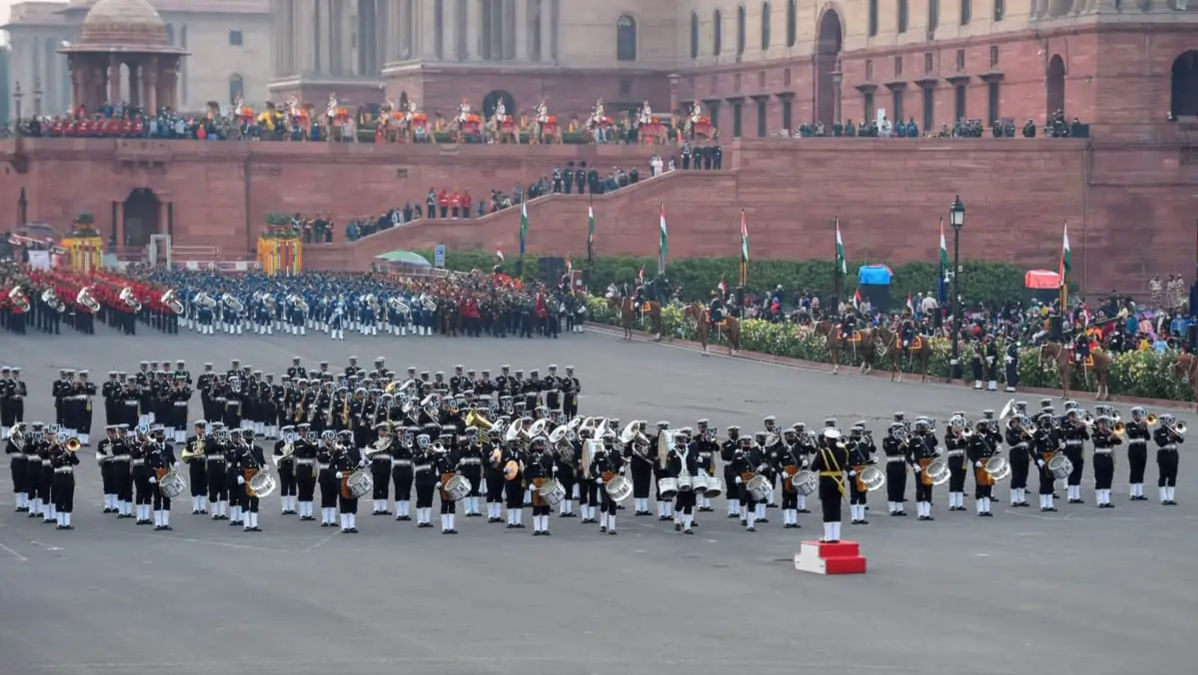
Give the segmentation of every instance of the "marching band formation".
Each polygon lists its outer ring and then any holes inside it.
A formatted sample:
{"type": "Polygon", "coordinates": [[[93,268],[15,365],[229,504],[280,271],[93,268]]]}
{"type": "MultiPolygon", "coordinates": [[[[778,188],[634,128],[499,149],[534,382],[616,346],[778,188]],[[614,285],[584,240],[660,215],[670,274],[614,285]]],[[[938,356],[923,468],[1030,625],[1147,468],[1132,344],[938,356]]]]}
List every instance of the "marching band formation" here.
{"type": "MultiPolygon", "coordinates": [[[[1097,507],[1114,508],[1111,495],[1118,455],[1127,452],[1131,501],[1143,501],[1149,444],[1155,447],[1160,503],[1174,506],[1179,452],[1187,427],[1168,414],[1157,416],[1135,406],[1126,421],[1109,405],[1097,404],[1092,415],[1070,400],[1058,416],[1048,398],[1032,416],[1025,403],[1011,400],[998,416],[988,409],[973,423],[957,411],[938,436],[935,420],[895,413],[879,449],[864,421],[844,431],[830,418],[818,432],[798,423],[786,428],[766,416],[762,430],[748,435],[731,425],[724,440],[706,418],[693,428],[578,415],[581,384],[572,367],[524,371],[502,366],[497,376],[456,365],[452,376],[408,368],[405,377],[386,369],[381,357],[366,371],[353,356],[342,372],[334,374],[325,361],[308,371],[297,357],[280,382],[234,360],[227,372],[217,373],[209,363],[196,380],[205,417],[185,429],[193,381],[183,362],[142,363],[133,377],[115,371],[101,388],[108,424],[95,452],[100,465],[104,512],[170,531],[171,500],[190,492],[193,512],[259,533],[260,500],[279,492],[283,514],[314,522],[318,487],[321,526],[357,533],[358,501],[370,495],[372,516],[395,514],[398,521],[411,521],[414,489],[416,527],[429,529],[434,502],[438,502],[442,534],[455,534],[458,504],[467,518],[483,516],[510,529],[524,529],[524,509],[532,508],[533,536],[549,536],[551,514],[572,518],[576,499],[582,523],[598,523],[600,532],[617,534],[617,512],[630,497],[636,516],[656,515],[682,533],[693,535],[697,513],[714,511],[713,500],[726,497],[728,518],[738,518],[747,532],[768,521],[766,507],[780,506],[784,529],[796,528],[812,494],[821,502],[825,541],[839,541],[842,503],[848,501],[852,525],[867,525],[867,493],[886,488],[889,516],[904,516],[908,479],[914,480],[918,520],[932,522],[933,489],[947,483],[949,511],[964,511],[966,485],[972,473],[977,516],[991,517],[996,485],[1009,478],[1011,507],[1026,507],[1029,477],[1037,474],[1040,511],[1055,512],[1055,482],[1064,481],[1069,504],[1084,504],[1080,488],[1088,454],[1092,463],[1097,507]]],[[[23,422],[24,385],[16,369],[4,368],[0,386],[17,511],[71,530],[78,452],[89,440],[94,385],[66,370],[54,384],[56,423],[23,422]]]]}

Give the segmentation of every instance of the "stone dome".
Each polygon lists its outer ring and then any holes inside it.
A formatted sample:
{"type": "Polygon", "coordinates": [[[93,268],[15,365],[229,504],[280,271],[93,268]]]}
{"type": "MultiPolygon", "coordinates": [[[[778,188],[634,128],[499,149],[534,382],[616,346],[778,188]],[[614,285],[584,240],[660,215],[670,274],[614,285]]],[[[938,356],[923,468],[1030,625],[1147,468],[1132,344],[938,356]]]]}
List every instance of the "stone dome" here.
{"type": "Polygon", "coordinates": [[[168,47],[164,21],[154,7],[146,0],[99,0],[88,12],[84,19],[80,36],[80,45],[107,45],[128,49],[147,47],[168,47]]]}

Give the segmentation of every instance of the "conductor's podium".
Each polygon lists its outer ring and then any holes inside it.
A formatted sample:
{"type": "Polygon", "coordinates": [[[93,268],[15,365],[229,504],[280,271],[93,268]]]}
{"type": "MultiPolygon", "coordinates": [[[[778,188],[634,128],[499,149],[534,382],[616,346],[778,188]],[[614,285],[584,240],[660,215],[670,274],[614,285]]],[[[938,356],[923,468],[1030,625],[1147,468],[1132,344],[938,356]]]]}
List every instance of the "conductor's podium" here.
{"type": "Polygon", "coordinates": [[[795,555],[795,570],[820,574],[854,574],[866,572],[866,558],[859,554],[858,542],[844,541],[833,543],[826,543],[813,540],[806,540],[801,542],[800,552],[795,555]]]}

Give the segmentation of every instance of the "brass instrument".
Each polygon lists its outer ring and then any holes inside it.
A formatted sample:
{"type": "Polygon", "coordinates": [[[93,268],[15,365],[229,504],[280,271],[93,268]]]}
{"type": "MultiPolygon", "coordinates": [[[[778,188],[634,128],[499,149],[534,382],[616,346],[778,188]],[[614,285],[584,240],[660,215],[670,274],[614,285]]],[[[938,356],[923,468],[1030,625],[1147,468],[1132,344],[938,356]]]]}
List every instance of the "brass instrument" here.
{"type": "Polygon", "coordinates": [[[205,292],[201,291],[195,296],[194,301],[196,305],[210,310],[215,308],[218,303],[205,292]]]}
{"type": "Polygon", "coordinates": [[[347,395],[344,399],[341,415],[341,419],[342,423],[346,428],[350,428],[350,415],[349,396],[347,395]]]}
{"type": "Polygon", "coordinates": [[[236,314],[240,314],[244,308],[243,304],[234,296],[229,293],[224,293],[221,298],[222,304],[230,311],[236,314]]]}
{"type": "Polygon", "coordinates": [[[135,313],[140,311],[142,307],[142,303],[137,299],[131,287],[126,286],[119,292],[119,299],[135,313]]]}
{"type": "Polygon", "coordinates": [[[47,288],[40,296],[42,301],[57,313],[63,313],[66,309],[66,307],[62,300],[58,297],[56,291],[52,288],[47,288]]]}
{"type": "Polygon", "coordinates": [[[79,291],[76,297],[76,303],[84,307],[93,313],[99,312],[100,304],[91,294],[90,286],[86,286],[79,291]]]}
{"type": "Polygon", "coordinates": [[[161,296],[161,303],[169,308],[176,314],[184,314],[185,308],[181,300],[177,296],[175,289],[169,289],[161,296]]]}
{"type": "Polygon", "coordinates": [[[1114,423],[1112,430],[1112,434],[1119,436],[1124,436],[1126,433],[1126,426],[1122,421],[1114,423]]]}
{"type": "Polygon", "coordinates": [[[30,304],[28,298],[18,284],[10,290],[8,296],[14,308],[20,309],[23,312],[28,312],[30,308],[30,304]]]}
{"type": "Polygon", "coordinates": [[[68,438],[63,447],[65,451],[73,453],[77,452],[80,448],[81,444],[80,440],[76,437],[73,436],[68,438]]]}
{"type": "Polygon", "coordinates": [[[186,463],[192,460],[205,457],[206,453],[206,440],[204,436],[197,436],[195,440],[187,447],[182,452],[180,458],[182,462],[186,463]]]}
{"type": "Polygon", "coordinates": [[[465,423],[467,427],[473,427],[477,428],[481,431],[489,431],[493,428],[494,423],[490,421],[481,414],[472,409],[468,413],[466,417],[465,423]]]}
{"type": "Polygon", "coordinates": [[[1159,422],[1158,416],[1152,413],[1148,413],[1144,420],[1147,426],[1151,427],[1156,426],[1159,422]]]}

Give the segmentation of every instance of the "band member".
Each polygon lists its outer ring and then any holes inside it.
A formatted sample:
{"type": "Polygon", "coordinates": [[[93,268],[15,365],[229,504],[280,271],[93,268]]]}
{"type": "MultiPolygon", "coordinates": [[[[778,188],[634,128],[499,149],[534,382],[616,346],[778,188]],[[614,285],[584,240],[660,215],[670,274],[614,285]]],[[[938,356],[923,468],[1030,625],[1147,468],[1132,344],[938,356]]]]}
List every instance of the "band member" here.
{"type": "Polygon", "coordinates": [[[147,525],[152,523],[151,514],[153,499],[153,493],[157,492],[157,480],[147,462],[152,441],[148,436],[149,429],[145,425],[136,432],[136,437],[131,440],[130,444],[132,477],[135,491],[136,516],[135,525],[147,525]]]}
{"type": "Polygon", "coordinates": [[[886,459],[886,482],[889,516],[905,516],[904,504],[907,475],[906,465],[911,462],[909,436],[906,426],[901,422],[892,422],[884,439],[882,448],[886,459]]]}
{"type": "Polygon", "coordinates": [[[488,510],[488,523],[494,523],[503,522],[502,512],[504,499],[504,487],[502,435],[498,428],[494,427],[487,432],[488,442],[483,448],[487,461],[485,471],[486,494],[485,499],[488,510]]]}
{"type": "Polygon", "coordinates": [[[755,532],[755,522],[757,515],[756,501],[748,489],[749,482],[760,473],[763,468],[764,460],[760,447],[756,444],[753,438],[742,437],[740,446],[733,458],[733,464],[735,472],[734,482],[737,486],[740,505],[741,522],[748,532],[755,532]]]}
{"type": "Polygon", "coordinates": [[[207,433],[207,421],[200,419],[193,424],[195,434],[185,440],[185,447],[182,453],[182,461],[189,465],[189,482],[193,508],[192,515],[208,514],[208,509],[206,500],[208,488],[206,465],[208,449],[212,440],[207,433]]]}
{"type": "Polygon", "coordinates": [[[1091,438],[1087,425],[1080,417],[1076,407],[1066,413],[1066,419],[1062,429],[1064,433],[1064,453],[1073,465],[1073,469],[1067,479],[1067,498],[1069,504],[1083,504],[1080,482],[1084,472],[1084,443],[1091,438]]]}
{"type": "Polygon", "coordinates": [[[571,365],[566,365],[566,376],[562,378],[563,400],[563,405],[562,410],[567,419],[571,419],[578,414],[579,395],[581,390],[580,381],[574,374],[574,367],[571,365]]]}
{"type": "MultiPolygon", "coordinates": [[[[314,510],[314,501],[317,478],[317,438],[306,423],[296,425],[293,455],[295,459],[295,473],[297,497],[301,521],[315,521],[314,510]]],[[[322,520],[324,520],[324,513],[322,509],[322,520]]]]}
{"type": "MultiPolygon", "coordinates": [[[[672,477],[689,476],[695,476],[698,471],[697,451],[682,432],[674,436],[674,447],[668,452],[667,470],[672,477]]],[[[683,521],[675,526],[675,530],[688,535],[693,535],[693,516],[696,500],[696,490],[680,490],[677,495],[677,510],[681,511],[683,521]]]]}
{"type": "Polygon", "coordinates": [[[1159,425],[1152,436],[1157,445],[1158,485],[1160,492],[1160,504],[1165,505],[1177,505],[1174,492],[1177,478],[1179,453],[1178,446],[1184,442],[1184,433],[1178,429],[1175,417],[1170,414],[1164,414],[1159,416],[1159,425]]]}
{"type": "Polygon", "coordinates": [[[731,424],[728,428],[728,439],[722,443],[720,450],[720,458],[724,465],[723,469],[725,484],[728,494],[726,500],[728,518],[739,518],[741,514],[738,494],[734,492],[739,482],[734,465],[734,460],[740,444],[739,439],[740,427],[731,424]]]}
{"type": "Polygon", "coordinates": [[[109,457],[108,461],[111,465],[115,508],[113,512],[117,514],[117,518],[132,518],[132,497],[131,454],[130,440],[127,435],[127,427],[123,424],[115,425],[116,433],[109,447],[109,457]]]}
{"type": "Polygon", "coordinates": [[[590,469],[591,475],[599,487],[601,503],[600,512],[600,532],[612,535],[617,534],[617,519],[618,505],[607,490],[606,486],[616,475],[625,475],[625,466],[622,454],[615,446],[617,440],[615,434],[610,431],[605,431],[602,437],[602,446],[591,460],[590,469]]]}
{"type": "Polygon", "coordinates": [[[228,520],[229,496],[229,489],[226,481],[227,455],[229,448],[228,431],[224,428],[223,423],[212,423],[212,438],[206,442],[206,454],[204,458],[206,480],[208,490],[207,501],[211,508],[211,520],[228,520]]]}
{"type": "Polygon", "coordinates": [[[867,502],[868,491],[862,479],[862,473],[868,465],[877,464],[874,456],[876,449],[871,436],[866,430],[864,422],[856,422],[851,430],[848,445],[849,452],[848,475],[851,480],[850,487],[850,514],[852,524],[869,524],[865,514],[867,502]]]}
{"type": "Polygon", "coordinates": [[[465,434],[462,438],[458,451],[458,464],[461,474],[470,482],[471,490],[465,498],[464,513],[466,517],[475,517],[480,516],[479,503],[481,496],[483,453],[479,429],[472,427],[465,429],[465,434]]]}
{"type": "Polygon", "coordinates": [[[372,516],[385,515],[392,515],[388,508],[389,490],[393,459],[391,452],[391,447],[394,441],[389,422],[380,422],[374,426],[374,430],[377,435],[377,444],[372,448],[368,448],[369,464],[373,481],[372,494],[372,516]]]}
{"type": "Polygon", "coordinates": [[[552,455],[547,446],[547,440],[540,436],[532,439],[528,456],[524,471],[526,479],[531,487],[532,492],[533,536],[550,536],[549,521],[550,507],[540,494],[539,490],[557,471],[552,455]]]}
{"type": "Polygon", "coordinates": [[[281,515],[297,514],[297,498],[298,490],[297,479],[296,458],[294,454],[295,444],[297,440],[295,427],[291,425],[284,425],[281,430],[280,438],[274,445],[273,454],[275,461],[281,498],[281,515]]]}
{"type": "Polygon", "coordinates": [[[336,432],[329,430],[320,433],[320,445],[317,449],[315,458],[318,475],[317,481],[321,492],[321,527],[330,527],[336,525],[337,519],[338,496],[340,491],[339,480],[332,466],[334,458],[334,444],[336,440],[336,432]]]}
{"type": "MultiPolygon", "coordinates": [[[[631,441],[627,443],[623,451],[624,457],[629,461],[633,486],[634,508],[634,516],[647,516],[651,515],[648,504],[654,470],[656,447],[650,449],[650,443],[644,435],[638,431],[631,441]]],[[[662,508],[659,500],[658,515],[662,516],[662,508]]]]}
{"type": "MultiPolygon", "coordinates": [[[[6,439],[5,448],[5,454],[10,456],[10,468],[15,501],[15,512],[29,512],[29,497],[26,486],[26,463],[24,451],[25,446],[31,441],[26,437],[25,424],[16,422],[11,432],[2,437],[6,439]]],[[[109,513],[108,504],[108,495],[105,494],[105,513],[109,513]]]]}
{"type": "Polygon", "coordinates": [[[417,528],[432,527],[430,520],[433,496],[437,483],[437,477],[433,469],[433,459],[429,447],[431,443],[431,436],[425,432],[416,436],[416,445],[413,451],[414,481],[417,497],[416,503],[417,509],[417,528]]]}
{"type": "Polygon", "coordinates": [[[1042,512],[1053,512],[1058,511],[1053,503],[1055,478],[1047,465],[1056,454],[1059,448],[1059,439],[1054,428],[1054,418],[1052,412],[1043,412],[1037,419],[1037,427],[1032,440],[1032,450],[1037,458],[1036,463],[1039,469],[1039,486],[1040,508],[1042,512]]]}
{"type": "MultiPolygon", "coordinates": [[[[721,449],[715,439],[715,433],[707,419],[700,419],[697,423],[697,433],[693,443],[699,472],[705,473],[709,480],[714,480],[716,461],[716,457],[721,449]]],[[[705,491],[701,494],[695,495],[699,512],[710,512],[714,510],[705,491]]],[[[795,523],[797,528],[797,519],[795,523]]]]}
{"type": "Polygon", "coordinates": [[[412,446],[418,427],[405,427],[402,434],[395,439],[391,447],[392,464],[391,471],[395,494],[396,516],[396,521],[410,521],[411,494],[413,482],[412,446]]]}
{"type": "Polygon", "coordinates": [[[978,517],[993,517],[990,507],[994,483],[994,479],[986,469],[986,462],[997,453],[997,449],[988,431],[989,425],[986,420],[982,420],[977,423],[975,433],[967,440],[966,449],[968,459],[974,468],[975,480],[975,496],[977,513],[978,517]]]}
{"type": "Polygon", "coordinates": [[[522,513],[524,502],[523,474],[524,470],[524,453],[513,444],[509,444],[504,450],[501,462],[505,487],[507,518],[507,529],[522,529],[524,526],[522,522],[522,513]]]}
{"type": "Polygon", "coordinates": [[[154,531],[168,531],[173,529],[169,524],[170,506],[171,502],[169,497],[162,493],[160,482],[163,477],[180,466],[175,457],[172,446],[166,442],[163,430],[159,424],[151,428],[151,437],[148,442],[146,457],[147,466],[151,473],[149,480],[152,486],[152,507],[154,514],[154,531]]]}
{"type": "Polygon", "coordinates": [[[1014,339],[1008,339],[1006,344],[1004,358],[1006,392],[1015,392],[1019,382],[1019,353],[1020,343],[1014,339]]]}
{"type": "Polygon", "coordinates": [[[944,443],[948,465],[950,470],[949,493],[949,511],[965,510],[964,503],[964,487],[966,479],[966,448],[968,444],[968,437],[973,434],[968,427],[969,423],[961,412],[956,412],[949,422],[949,427],[945,435],[944,443]]]}
{"type": "Polygon", "coordinates": [[[821,542],[832,543],[839,542],[842,515],[841,504],[845,490],[844,481],[846,469],[850,461],[850,451],[836,427],[832,426],[825,428],[818,442],[818,449],[812,461],[812,470],[818,472],[819,478],[818,492],[821,504],[824,532],[821,542]]]}
{"type": "Polygon", "coordinates": [[[1126,424],[1126,435],[1128,444],[1129,476],[1130,501],[1142,501],[1147,499],[1143,493],[1143,486],[1145,470],[1147,461],[1147,445],[1152,436],[1147,423],[1147,412],[1143,407],[1137,406],[1131,409],[1132,421],[1126,424]]]}
{"type": "Polygon", "coordinates": [[[73,511],[75,484],[74,467],[80,463],[76,452],[67,450],[63,444],[56,444],[51,447],[51,464],[53,472],[53,486],[52,491],[56,515],[57,529],[62,530],[74,529],[71,523],[71,516],[73,511]]]}
{"type": "Polygon", "coordinates": [[[916,482],[915,497],[917,504],[917,513],[919,521],[931,521],[935,519],[932,515],[933,483],[932,478],[928,475],[927,468],[941,453],[937,445],[937,441],[930,424],[925,418],[918,418],[914,424],[914,428],[910,444],[911,451],[910,456],[914,472],[917,478],[916,482]]]}
{"type": "Polygon", "coordinates": [[[339,500],[342,533],[358,533],[356,526],[356,516],[359,498],[351,495],[347,482],[353,472],[366,466],[366,460],[354,444],[352,438],[352,432],[343,430],[339,432],[333,458],[333,466],[336,471],[335,478],[340,483],[339,500]]]}
{"type": "MultiPolygon", "coordinates": [[[[581,524],[599,523],[598,508],[600,504],[599,490],[602,486],[597,481],[591,465],[593,459],[589,457],[584,457],[584,453],[591,452],[586,441],[592,437],[592,429],[579,429],[575,458],[575,467],[577,471],[578,481],[579,502],[581,511],[581,524]]],[[[606,525],[606,513],[603,521],[606,525]]]]}
{"type": "Polygon", "coordinates": [[[236,463],[242,473],[239,483],[242,492],[241,501],[243,508],[243,526],[245,532],[261,532],[259,521],[260,496],[250,488],[250,482],[258,472],[266,470],[266,462],[263,450],[253,442],[255,433],[253,429],[244,429],[234,433],[240,433],[243,441],[236,450],[236,463]]]}
{"type": "MultiPolygon", "coordinates": [[[[457,534],[455,527],[455,522],[456,503],[445,489],[449,482],[458,475],[458,458],[454,449],[444,444],[444,440],[440,440],[433,445],[432,452],[433,473],[438,479],[436,486],[439,492],[442,534],[457,534]]],[[[443,433],[442,439],[446,439],[443,433]]]]}
{"type": "Polygon", "coordinates": [[[224,480],[229,498],[230,513],[229,518],[229,526],[244,526],[245,522],[244,518],[247,500],[244,471],[240,464],[244,456],[244,451],[245,440],[239,428],[230,427],[227,433],[228,445],[225,455],[226,461],[224,480]]]}
{"type": "Polygon", "coordinates": [[[1030,422],[1024,415],[1020,414],[1013,417],[1007,422],[1006,441],[1009,447],[1009,460],[1011,467],[1010,487],[1011,491],[1011,507],[1028,507],[1026,491],[1030,464],[1034,457],[1031,446],[1033,435],[1028,429],[1030,422]]]}
{"type": "Polygon", "coordinates": [[[1096,501],[1099,508],[1114,508],[1110,495],[1115,468],[1114,447],[1123,443],[1123,437],[1114,431],[1114,423],[1111,417],[1104,415],[1100,415],[1095,419],[1093,436],[1094,450],[1093,462],[1095,479],[1096,501]]]}

